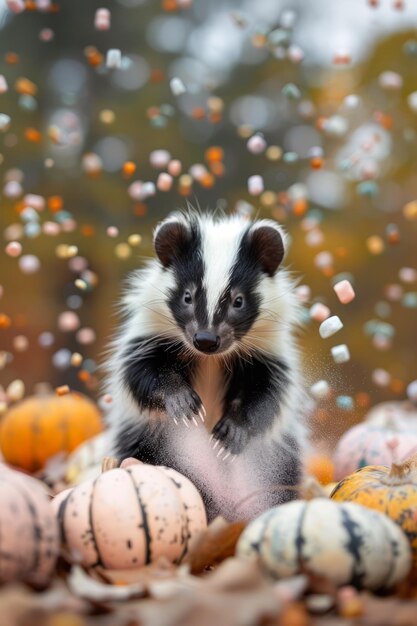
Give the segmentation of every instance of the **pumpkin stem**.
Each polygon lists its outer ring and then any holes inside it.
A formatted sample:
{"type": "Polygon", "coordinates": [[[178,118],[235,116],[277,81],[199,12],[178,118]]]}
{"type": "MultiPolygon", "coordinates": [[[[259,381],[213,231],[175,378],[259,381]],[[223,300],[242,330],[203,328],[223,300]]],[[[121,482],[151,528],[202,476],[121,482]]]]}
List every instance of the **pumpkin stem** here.
{"type": "Polygon", "coordinates": [[[102,461],[101,469],[102,473],[103,473],[109,470],[119,467],[119,463],[117,459],[114,457],[104,457],[102,461]]]}
{"type": "Polygon", "coordinates": [[[393,462],[392,464],[389,476],[391,478],[403,478],[407,475],[411,473],[412,471],[417,470],[417,453],[414,453],[403,461],[403,462],[398,464],[393,462]]]}

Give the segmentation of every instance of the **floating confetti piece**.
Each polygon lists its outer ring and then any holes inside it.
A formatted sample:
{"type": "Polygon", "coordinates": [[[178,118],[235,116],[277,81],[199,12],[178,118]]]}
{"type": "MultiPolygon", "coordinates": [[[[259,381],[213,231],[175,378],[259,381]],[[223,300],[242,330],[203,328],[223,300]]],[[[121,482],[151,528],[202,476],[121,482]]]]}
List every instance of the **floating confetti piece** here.
{"type": "Polygon", "coordinates": [[[176,77],[175,77],[170,80],[170,88],[174,96],[179,96],[185,93],[186,93],[186,88],[183,82],[180,78],[176,77]]]}
{"type": "Polygon", "coordinates": [[[61,331],[66,332],[71,332],[77,330],[80,326],[80,320],[78,315],[72,311],[65,311],[58,316],[58,327],[61,331]]]}
{"type": "Polygon", "coordinates": [[[300,88],[296,85],[292,83],[287,83],[282,89],[282,94],[287,98],[290,100],[299,100],[301,97],[301,92],[300,88]]]}
{"type": "Polygon", "coordinates": [[[384,89],[388,91],[396,91],[402,88],[403,84],[403,80],[400,74],[390,71],[385,71],[380,74],[378,79],[380,86],[384,89]]]}
{"type": "Polygon", "coordinates": [[[171,155],[168,151],[163,149],[158,149],[160,150],[155,150],[150,153],[149,157],[149,161],[152,167],[159,169],[165,168],[168,164],[171,159],[171,155]]]}
{"type": "Polygon", "coordinates": [[[409,400],[415,403],[417,403],[417,380],[415,380],[408,384],[408,385],[406,389],[406,393],[409,400]]]}
{"type": "Polygon", "coordinates": [[[120,49],[110,49],[107,51],[106,60],[106,66],[111,69],[120,68],[122,64],[122,54],[120,49]]]}
{"type": "Polygon", "coordinates": [[[9,10],[16,14],[18,14],[24,11],[26,7],[24,0],[6,0],[7,6],[9,10]]]}
{"type": "Polygon", "coordinates": [[[96,30],[105,31],[110,29],[111,23],[111,15],[110,11],[106,8],[101,8],[96,10],[94,20],[94,26],[96,30]]]}
{"type": "Polygon", "coordinates": [[[3,132],[8,130],[11,122],[11,117],[8,115],[2,113],[1,115],[0,113],[0,131],[2,131],[3,132]]]}
{"type": "Polygon", "coordinates": [[[372,380],[374,384],[380,387],[386,387],[390,384],[391,380],[391,375],[385,370],[381,368],[376,368],[372,373],[372,380]]]}
{"type": "Polygon", "coordinates": [[[58,396],[62,396],[66,395],[70,393],[70,389],[68,385],[64,385],[60,386],[55,389],[56,393],[58,396]]]}
{"type": "Polygon", "coordinates": [[[115,226],[109,226],[106,230],[107,235],[112,238],[114,238],[118,236],[119,234],[119,229],[115,226]]]}
{"type": "Polygon", "coordinates": [[[405,218],[410,221],[417,220],[417,201],[413,201],[406,204],[403,209],[403,213],[405,218]]]}
{"type": "Polygon", "coordinates": [[[15,258],[20,256],[22,252],[22,245],[18,242],[15,241],[8,243],[5,249],[6,254],[11,257],[15,258]]]}
{"type": "Polygon", "coordinates": [[[0,94],[3,94],[7,92],[8,90],[8,85],[5,77],[3,76],[5,75],[0,74],[0,94]]]}
{"type": "Polygon", "coordinates": [[[165,192],[170,190],[172,186],[173,182],[173,179],[171,175],[164,172],[161,172],[158,176],[157,183],[156,187],[157,185],[158,190],[163,191],[165,192]]]}
{"type": "Polygon", "coordinates": [[[18,262],[21,270],[25,274],[32,274],[37,272],[40,270],[41,264],[39,259],[36,255],[28,254],[20,257],[18,262]]]}
{"type": "Polygon", "coordinates": [[[25,386],[23,381],[19,379],[15,379],[8,385],[6,389],[6,393],[7,399],[11,402],[16,402],[20,400],[24,397],[25,393],[25,386]]]}
{"type": "Polygon", "coordinates": [[[267,144],[262,134],[256,134],[249,138],[247,143],[247,147],[249,151],[253,154],[260,154],[264,152],[267,146],[267,144]]]}
{"type": "Polygon", "coordinates": [[[354,407],[354,401],[352,397],[350,396],[344,395],[340,395],[336,397],[336,403],[337,407],[343,410],[352,410],[354,407]]]}

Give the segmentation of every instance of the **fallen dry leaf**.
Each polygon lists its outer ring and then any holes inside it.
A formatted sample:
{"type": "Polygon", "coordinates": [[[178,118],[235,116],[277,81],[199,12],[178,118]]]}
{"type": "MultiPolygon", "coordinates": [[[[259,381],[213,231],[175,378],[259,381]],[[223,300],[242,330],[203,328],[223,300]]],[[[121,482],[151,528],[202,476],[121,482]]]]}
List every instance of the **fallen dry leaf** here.
{"type": "Polygon", "coordinates": [[[66,612],[75,615],[87,614],[90,610],[90,604],[72,594],[61,580],[56,580],[49,590],[42,592],[35,592],[25,585],[16,583],[5,585],[0,591],[0,620],[1,626],[29,626],[46,625],[49,617],[57,613],[66,612]]]}
{"type": "Polygon", "coordinates": [[[306,500],[311,500],[315,498],[328,498],[329,494],[317,480],[314,476],[307,476],[303,481],[300,487],[300,498],[306,500]]]}
{"type": "Polygon", "coordinates": [[[201,577],[192,576],[186,572],[184,566],[178,568],[177,579],[171,571],[171,584],[168,578],[149,585],[151,599],[145,599],[119,605],[116,609],[133,620],[137,620],[143,626],[223,626],[254,626],[263,624],[265,619],[278,618],[283,603],[275,589],[275,584],[262,573],[257,563],[253,561],[243,561],[233,557],[226,560],[215,569],[201,577]],[[170,596],[165,594],[165,589],[169,590],[170,596]]]}
{"type": "Polygon", "coordinates": [[[207,589],[221,591],[244,591],[245,589],[264,588],[271,588],[271,581],[263,574],[257,561],[253,560],[246,560],[235,557],[230,557],[225,560],[213,571],[207,574],[204,578],[205,588],[207,589]]]}
{"type": "Polygon", "coordinates": [[[359,594],[363,604],[363,614],[360,619],[355,621],[355,625],[362,626],[416,626],[417,622],[417,601],[404,601],[397,597],[379,598],[368,593],[359,594]]]}
{"type": "Polygon", "coordinates": [[[136,570],[107,570],[100,568],[96,568],[91,571],[91,576],[100,581],[104,581],[113,585],[127,585],[138,584],[142,586],[145,594],[155,598],[165,598],[170,597],[184,590],[191,589],[204,585],[204,581],[200,578],[191,575],[188,566],[184,565],[178,567],[171,563],[167,559],[161,558],[158,561],[149,565],[136,570]]]}
{"type": "Polygon", "coordinates": [[[229,557],[234,555],[237,542],[248,522],[244,521],[232,523],[228,523],[223,518],[218,517],[211,523],[205,531],[196,536],[189,549],[184,562],[188,564],[192,573],[197,574],[202,572],[209,567],[217,564],[229,557]]]}
{"type": "Polygon", "coordinates": [[[102,582],[89,576],[83,568],[75,564],[71,569],[67,580],[69,588],[76,596],[94,602],[104,602],[121,601],[144,596],[145,594],[145,585],[138,583],[120,586],[108,584],[102,582]]]}

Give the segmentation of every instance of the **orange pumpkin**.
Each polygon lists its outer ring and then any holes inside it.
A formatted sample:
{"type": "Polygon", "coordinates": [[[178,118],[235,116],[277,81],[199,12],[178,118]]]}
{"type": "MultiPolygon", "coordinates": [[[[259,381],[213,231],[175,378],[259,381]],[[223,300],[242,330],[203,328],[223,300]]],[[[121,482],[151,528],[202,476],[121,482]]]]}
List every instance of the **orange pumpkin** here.
{"type": "Polygon", "coordinates": [[[73,392],[62,396],[52,395],[30,397],[13,406],[4,416],[0,425],[0,448],[5,460],[10,464],[28,471],[35,471],[43,467],[48,459],[60,452],[71,452],[81,443],[100,432],[102,428],[100,413],[93,402],[81,394],[73,392]]]}
{"type": "Polygon", "coordinates": [[[412,549],[414,567],[417,567],[417,455],[413,455],[401,464],[393,464],[391,468],[383,466],[367,466],[344,478],[334,489],[331,495],[332,500],[354,502],[384,513],[400,526],[407,536],[412,549]]]}
{"type": "Polygon", "coordinates": [[[307,460],[306,465],[307,473],[312,476],[316,478],[319,483],[324,486],[327,485],[333,481],[334,468],[332,460],[326,454],[317,454],[310,455],[307,460]]]}

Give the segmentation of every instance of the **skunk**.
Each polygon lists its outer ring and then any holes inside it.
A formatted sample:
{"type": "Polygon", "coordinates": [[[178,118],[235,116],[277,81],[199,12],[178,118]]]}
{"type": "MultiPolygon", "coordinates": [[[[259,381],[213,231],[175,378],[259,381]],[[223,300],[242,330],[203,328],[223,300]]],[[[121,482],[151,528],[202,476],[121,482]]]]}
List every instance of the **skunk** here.
{"type": "Polygon", "coordinates": [[[158,225],[154,234],[154,247],[157,257],[130,277],[121,306],[123,320],[110,348],[107,364],[106,392],[112,397],[108,418],[114,454],[119,458],[134,457],[149,464],[169,466],[188,476],[202,493],[210,519],[219,514],[230,520],[253,516],[271,506],[295,498],[302,474],[306,433],[304,416],[306,404],[298,352],[294,335],[301,318],[294,280],[282,266],[286,244],[286,235],[278,224],[271,220],[250,221],[240,216],[215,216],[190,212],[172,214],[158,225]]]}

